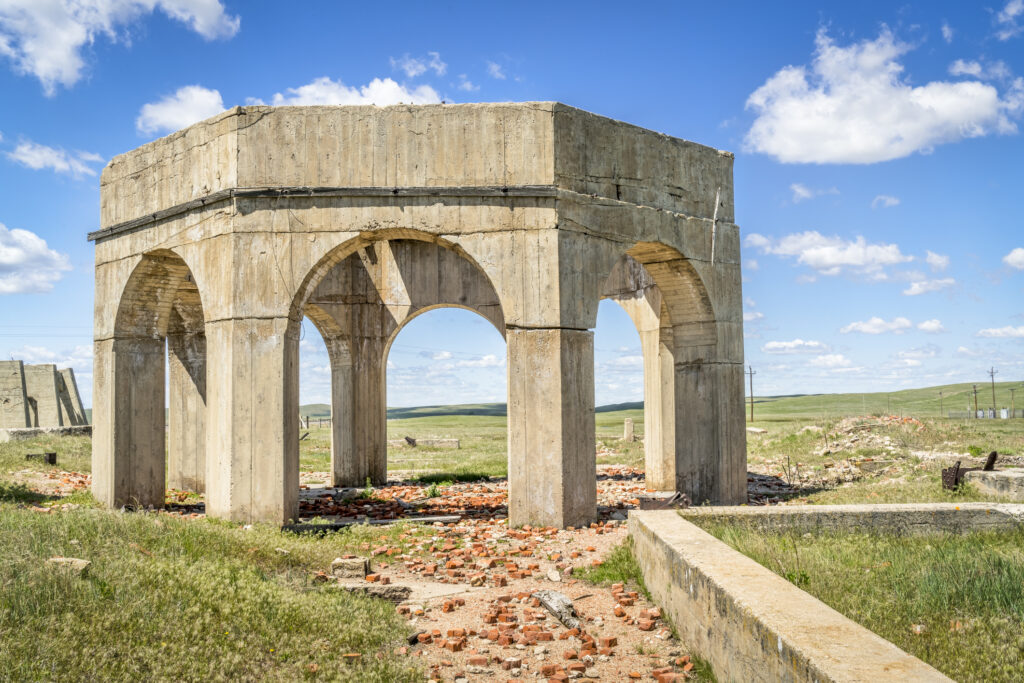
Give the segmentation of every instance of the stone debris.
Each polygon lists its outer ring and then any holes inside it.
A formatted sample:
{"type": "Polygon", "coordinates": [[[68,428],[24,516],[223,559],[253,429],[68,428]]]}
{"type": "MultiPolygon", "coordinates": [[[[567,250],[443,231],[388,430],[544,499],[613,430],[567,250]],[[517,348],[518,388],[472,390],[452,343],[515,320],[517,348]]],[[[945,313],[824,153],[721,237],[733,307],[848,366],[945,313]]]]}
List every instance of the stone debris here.
{"type": "Polygon", "coordinates": [[[368,558],[349,556],[336,558],[331,564],[330,571],[332,576],[340,578],[362,578],[366,577],[370,569],[370,562],[368,558]]]}
{"type": "Polygon", "coordinates": [[[86,576],[91,565],[91,561],[79,558],[61,557],[59,556],[50,558],[46,561],[48,565],[63,569],[68,570],[80,577],[86,576]]]}

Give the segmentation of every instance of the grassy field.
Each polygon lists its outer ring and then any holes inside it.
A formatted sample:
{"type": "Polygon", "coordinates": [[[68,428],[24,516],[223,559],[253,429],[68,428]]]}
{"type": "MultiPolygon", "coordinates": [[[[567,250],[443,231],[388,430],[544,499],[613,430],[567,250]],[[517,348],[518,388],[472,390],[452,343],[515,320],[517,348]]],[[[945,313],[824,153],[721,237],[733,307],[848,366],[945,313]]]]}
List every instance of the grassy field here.
{"type": "Polygon", "coordinates": [[[867,534],[766,534],[744,525],[701,522],[709,532],[842,613],[954,678],[962,682],[1024,681],[1024,538],[1024,530],[963,536],[939,535],[908,537],[867,534]]]}
{"type": "MultiPolygon", "coordinates": [[[[887,414],[892,415],[912,415],[919,418],[940,418],[940,396],[943,417],[951,411],[963,412],[974,407],[973,384],[953,384],[880,393],[832,394],[768,397],[755,397],[754,408],[755,422],[797,419],[817,419],[822,420],[853,415],[887,414]]],[[[1024,384],[1017,382],[996,382],[996,407],[1009,409],[1012,402],[1016,411],[1024,410],[1024,391],[1017,391],[1012,397],[1010,389],[1024,389],[1024,384]]],[[[978,382],[978,409],[990,409],[992,405],[992,391],[990,382],[978,382]]]]}

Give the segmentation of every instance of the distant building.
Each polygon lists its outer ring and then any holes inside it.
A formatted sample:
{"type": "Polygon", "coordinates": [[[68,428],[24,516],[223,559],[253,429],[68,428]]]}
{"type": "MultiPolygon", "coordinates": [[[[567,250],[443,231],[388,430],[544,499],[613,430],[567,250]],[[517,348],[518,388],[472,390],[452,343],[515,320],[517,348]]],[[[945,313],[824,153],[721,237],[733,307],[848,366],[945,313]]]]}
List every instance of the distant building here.
{"type": "Polygon", "coordinates": [[[81,426],[88,424],[72,368],[58,370],[54,364],[26,365],[20,360],[0,361],[0,429],[16,429],[21,428],[81,426]]]}

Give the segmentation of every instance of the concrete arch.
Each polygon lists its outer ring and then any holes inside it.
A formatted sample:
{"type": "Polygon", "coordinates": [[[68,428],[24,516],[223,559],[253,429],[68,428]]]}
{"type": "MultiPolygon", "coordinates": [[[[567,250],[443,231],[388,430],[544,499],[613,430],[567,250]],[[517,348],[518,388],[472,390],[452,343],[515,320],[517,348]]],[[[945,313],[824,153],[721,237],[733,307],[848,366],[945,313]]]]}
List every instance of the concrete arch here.
{"type": "Polygon", "coordinates": [[[206,374],[205,319],[199,287],[183,257],[171,250],[156,250],[144,253],[127,278],[119,297],[110,339],[97,341],[94,365],[99,401],[95,401],[94,494],[109,505],[162,506],[166,486],[202,491],[205,478],[205,442],[206,374]],[[169,380],[169,400],[165,419],[165,387],[169,380]]]}
{"type": "Polygon", "coordinates": [[[626,251],[612,268],[602,290],[602,296],[617,301],[627,311],[640,333],[644,362],[645,432],[645,465],[648,487],[656,490],[677,491],[687,494],[695,504],[709,500],[742,500],[745,495],[745,481],[741,484],[738,477],[722,477],[722,473],[735,471],[736,450],[728,446],[738,439],[734,432],[744,426],[723,419],[723,405],[734,399],[734,375],[743,368],[725,361],[721,337],[731,334],[735,328],[719,326],[711,292],[693,263],[672,246],[642,241],[626,251]]]}
{"type": "Polygon", "coordinates": [[[402,320],[392,333],[388,337],[385,348],[385,361],[395,340],[404,328],[415,319],[423,315],[432,311],[448,308],[455,308],[472,312],[478,315],[491,324],[500,335],[505,336],[505,327],[500,321],[496,321],[483,314],[480,310],[471,306],[446,303],[435,304],[437,305],[426,306],[418,309],[402,320]]]}
{"type": "Polygon", "coordinates": [[[332,371],[332,482],[338,486],[360,486],[368,478],[378,484],[386,482],[386,360],[391,344],[404,325],[423,312],[441,307],[458,307],[474,311],[492,323],[504,335],[505,323],[498,295],[490,281],[477,265],[449,244],[435,240],[409,239],[409,231],[400,231],[388,240],[376,240],[355,249],[344,247],[345,258],[330,257],[333,266],[325,272],[308,297],[303,309],[320,331],[328,348],[332,371]]]}

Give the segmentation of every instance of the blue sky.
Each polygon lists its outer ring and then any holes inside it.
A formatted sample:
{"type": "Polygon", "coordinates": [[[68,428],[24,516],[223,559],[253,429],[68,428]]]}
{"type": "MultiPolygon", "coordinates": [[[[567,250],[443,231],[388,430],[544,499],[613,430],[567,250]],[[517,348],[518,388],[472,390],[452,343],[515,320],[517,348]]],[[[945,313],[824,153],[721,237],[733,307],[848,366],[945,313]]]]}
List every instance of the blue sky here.
{"type": "MultiPolygon", "coordinates": [[[[735,153],[736,216],[743,236],[747,360],[757,371],[757,393],[886,390],[957,381],[979,381],[993,364],[1003,380],[1019,379],[1024,371],[1024,133],[1024,1],[956,2],[763,3],[511,3],[496,9],[477,3],[281,3],[197,0],[0,0],[0,355],[74,366],[88,405],[91,393],[92,247],[84,235],[98,226],[99,173],[108,158],[236,104],[555,100],[735,153]]],[[[506,393],[503,339],[478,316],[452,308],[425,314],[402,331],[389,358],[389,405],[501,401],[506,393]]],[[[595,337],[598,405],[642,398],[638,337],[621,308],[604,303],[595,337]]],[[[307,324],[302,347],[302,401],[328,400],[327,356],[314,328],[307,324]]]]}

